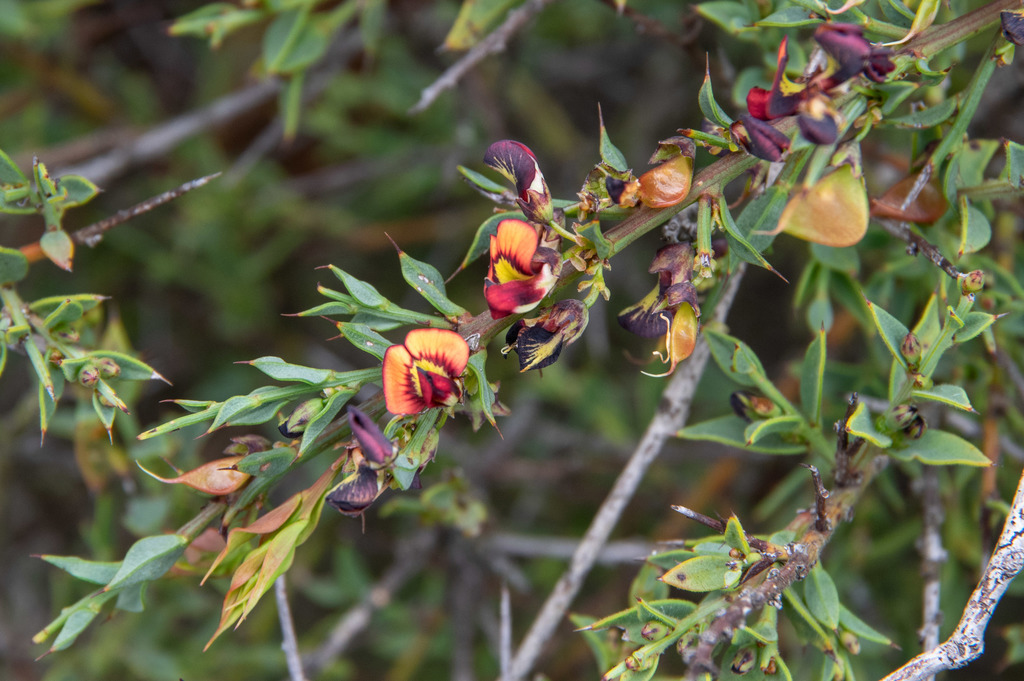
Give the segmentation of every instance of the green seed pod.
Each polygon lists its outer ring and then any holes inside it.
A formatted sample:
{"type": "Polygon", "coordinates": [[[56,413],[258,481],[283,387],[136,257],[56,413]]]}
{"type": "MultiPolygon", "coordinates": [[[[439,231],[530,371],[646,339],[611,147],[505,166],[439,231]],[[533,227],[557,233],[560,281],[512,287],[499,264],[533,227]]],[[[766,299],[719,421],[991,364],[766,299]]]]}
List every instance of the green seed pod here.
{"type": "Polygon", "coordinates": [[[840,640],[845,649],[853,655],[858,655],[860,651],[860,640],[857,635],[850,631],[843,631],[840,637],[840,640]]]}
{"type": "Polygon", "coordinates": [[[917,407],[907,404],[896,405],[890,412],[888,420],[894,428],[902,431],[911,426],[915,419],[919,418],[919,413],[917,407]]]}
{"type": "Polygon", "coordinates": [[[980,270],[975,270],[965,275],[961,283],[962,294],[967,295],[981,291],[984,286],[984,273],[980,270]]]}
{"type": "Polygon", "coordinates": [[[668,626],[662,622],[650,621],[645,624],[641,630],[640,634],[645,640],[652,641],[660,640],[666,636],[669,632],[668,626]]]}
{"type": "Polygon", "coordinates": [[[900,346],[900,352],[910,365],[917,366],[921,360],[923,350],[921,342],[915,334],[911,332],[906,334],[900,346]]]}
{"type": "Polygon", "coordinates": [[[100,372],[97,366],[92,363],[86,363],[80,370],[77,379],[80,384],[87,387],[94,387],[100,379],[100,372]]]}
{"type": "Polygon", "coordinates": [[[111,358],[103,357],[96,360],[95,364],[99,371],[101,377],[106,378],[115,378],[121,374],[121,366],[111,358]]]}

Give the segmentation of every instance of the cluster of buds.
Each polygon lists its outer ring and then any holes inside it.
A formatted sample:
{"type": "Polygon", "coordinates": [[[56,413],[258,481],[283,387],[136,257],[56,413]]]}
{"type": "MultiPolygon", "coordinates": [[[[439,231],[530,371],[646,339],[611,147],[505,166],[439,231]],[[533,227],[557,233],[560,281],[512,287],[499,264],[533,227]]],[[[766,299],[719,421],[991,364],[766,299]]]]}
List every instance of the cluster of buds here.
{"type": "Polygon", "coordinates": [[[887,415],[889,425],[912,439],[918,439],[927,431],[927,423],[916,406],[909,404],[901,404],[893,408],[887,415]]]}
{"type": "Polygon", "coordinates": [[[356,440],[356,444],[351,450],[350,455],[356,469],[326,495],[325,501],[345,516],[360,517],[379,495],[384,488],[383,480],[386,467],[394,458],[396,454],[394,446],[372,419],[355,407],[349,407],[347,411],[351,430],[356,440]]]}
{"type": "Polygon", "coordinates": [[[623,310],[618,316],[619,324],[629,331],[645,338],[664,338],[664,348],[654,353],[670,367],[662,376],[671,374],[679,362],[690,356],[695,346],[700,312],[696,289],[692,282],[694,255],[692,246],[686,242],[663,246],[657,253],[648,271],[658,275],[658,285],[639,302],[623,310]]]}
{"type": "Polygon", "coordinates": [[[813,36],[827,56],[827,67],[806,77],[803,82],[792,81],[785,74],[788,58],[787,39],[783,39],[778,52],[776,73],[770,90],[753,87],[747,94],[747,112],[732,126],[731,135],[743,143],[750,153],[760,158],[774,162],[779,160],[789,145],[789,138],[768,122],[796,114],[799,128],[803,137],[813,144],[830,144],[836,141],[838,134],[838,113],[834,110],[829,91],[861,74],[875,82],[882,82],[895,68],[887,48],[873,45],[865,39],[861,26],[828,22],[820,25],[813,36]]]}

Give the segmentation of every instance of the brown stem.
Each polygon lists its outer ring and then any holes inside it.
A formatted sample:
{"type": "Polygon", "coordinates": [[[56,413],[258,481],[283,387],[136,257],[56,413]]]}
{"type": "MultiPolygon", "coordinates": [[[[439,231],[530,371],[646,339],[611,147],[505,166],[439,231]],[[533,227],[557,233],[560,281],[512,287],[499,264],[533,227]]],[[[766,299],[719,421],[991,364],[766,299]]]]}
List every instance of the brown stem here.
{"type": "Polygon", "coordinates": [[[721,643],[729,641],[738,628],[744,626],[749,615],[771,603],[778,602],[785,590],[806,576],[818,561],[824,547],[831,538],[835,529],[842,520],[846,519],[870,480],[878,470],[873,461],[861,474],[857,485],[840,488],[824,500],[823,523],[809,512],[802,512],[786,528],[803,534],[799,540],[787,546],[788,560],[778,570],[770,570],[761,582],[741,591],[722,613],[718,614],[705,631],[701,634],[690,665],[689,677],[694,678],[704,673],[716,675],[719,667],[713,661],[714,649],[721,643]]]}
{"type": "Polygon", "coordinates": [[[907,43],[904,50],[925,57],[930,57],[952,45],[963,41],[982,32],[999,21],[1000,11],[1014,9],[1021,6],[1021,0],[998,0],[988,5],[984,6],[944,24],[933,26],[907,43]]]}
{"type": "MultiPolygon", "coordinates": [[[[220,176],[219,172],[187,182],[176,188],[150,198],[126,209],[121,210],[109,217],[80,229],[70,235],[73,243],[94,247],[100,242],[107,231],[133,218],[150,211],[181,196],[186,193],[202,186],[220,176]]],[[[38,242],[21,247],[21,251],[31,263],[46,258],[38,242]]]]}
{"type": "Polygon", "coordinates": [[[829,531],[829,522],[827,516],[827,501],[830,496],[829,491],[825,488],[820,474],[816,466],[802,463],[800,465],[806,468],[811,472],[816,494],[816,501],[815,505],[816,515],[814,526],[816,530],[823,533],[829,531]]]}
{"type": "Polygon", "coordinates": [[[916,232],[906,223],[883,218],[875,218],[876,222],[882,226],[889,234],[907,243],[907,250],[909,254],[914,255],[921,253],[951,277],[958,280],[964,276],[937,248],[916,232]]]}

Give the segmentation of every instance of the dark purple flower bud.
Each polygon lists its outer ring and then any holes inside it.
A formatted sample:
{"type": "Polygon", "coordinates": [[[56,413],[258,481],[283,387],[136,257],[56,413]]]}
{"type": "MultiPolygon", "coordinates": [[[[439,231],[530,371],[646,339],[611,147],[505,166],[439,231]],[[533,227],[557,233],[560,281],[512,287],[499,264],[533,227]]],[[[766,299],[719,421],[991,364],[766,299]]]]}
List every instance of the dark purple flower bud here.
{"type": "Polygon", "coordinates": [[[747,115],[741,115],[739,120],[731,126],[731,131],[734,138],[739,140],[746,148],[748,152],[757,157],[772,162],[779,161],[790,145],[790,141],[787,135],[778,130],[769,123],[747,115]]]}
{"type": "Polygon", "coordinates": [[[900,349],[901,354],[911,365],[915,366],[922,360],[923,347],[921,342],[915,334],[911,332],[906,334],[901,344],[900,349]]]}
{"type": "Polygon", "coordinates": [[[351,431],[357,440],[366,460],[378,467],[387,463],[394,455],[395,451],[393,443],[387,439],[377,424],[364,413],[355,407],[349,406],[347,410],[351,431]]]}
{"type": "Polygon", "coordinates": [[[882,82],[895,67],[890,58],[891,53],[888,48],[872,46],[863,36],[863,30],[859,25],[825,22],[817,28],[814,35],[815,39],[836,64],[836,68],[825,84],[825,89],[829,89],[862,73],[875,82],[882,82]]]}
{"type": "Polygon", "coordinates": [[[270,449],[272,445],[271,441],[261,435],[249,434],[231,438],[233,444],[224,449],[224,454],[230,455],[245,456],[249,454],[266,451],[270,449]]]}
{"type": "Polygon", "coordinates": [[[895,69],[895,64],[891,61],[889,52],[887,48],[873,48],[865,62],[863,73],[872,81],[880,83],[885,81],[887,75],[895,69]]]}
{"type": "Polygon", "coordinates": [[[803,113],[798,116],[797,121],[802,136],[808,141],[817,145],[826,145],[834,143],[838,136],[838,128],[835,120],[831,113],[825,111],[818,118],[810,113],[803,113]]]}
{"type": "Polygon", "coordinates": [[[553,207],[550,193],[536,158],[530,149],[517,141],[509,140],[502,140],[491,145],[485,153],[484,163],[496,170],[515,184],[518,195],[518,203],[528,220],[545,225],[553,219],[553,207]]]}

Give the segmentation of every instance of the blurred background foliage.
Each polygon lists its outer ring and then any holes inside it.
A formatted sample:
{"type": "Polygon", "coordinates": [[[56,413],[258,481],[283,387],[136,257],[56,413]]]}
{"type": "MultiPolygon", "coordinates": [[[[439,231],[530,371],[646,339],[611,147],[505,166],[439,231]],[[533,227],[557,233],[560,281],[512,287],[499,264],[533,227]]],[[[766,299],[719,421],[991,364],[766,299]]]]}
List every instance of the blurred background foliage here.
{"type": "MultiPolygon", "coordinates": [[[[319,304],[316,283],[333,284],[321,265],[337,264],[402,305],[420,305],[402,280],[387,234],[413,256],[451,273],[491,206],[458,180],[456,164],[478,169],[483,151],[494,139],[519,138],[536,152],[555,196],[572,197],[598,156],[598,103],[612,138],[635,168],[644,167],[656,141],[700,120],[696,97],[708,53],[719,102],[736,112],[755,77],[766,85],[775,55],[725,33],[676,0],[637,0],[619,17],[610,1],[570,0],[553,3],[497,57],[488,59],[420,114],[407,111],[456,54],[439,50],[460,9],[455,0],[368,0],[359,7],[374,16],[342,25],[305,82],[323,81],[303,105],[294,138],[282,141],[278,97],[259,61],[267,21],[243,27],[212,51],[205,40],[167,35],[172,21],[204,6],[200,0],[0,0],[0,147],[25,168],[37,156],[57,175],[70,168],[89,176],[87,162],[191,117],[197,128],[154,158],[118,164],[97,181],[101,196],[64,216],[71,231],[196,177],[222,171],[216,181],[111,231],[97,247],[79,249],[73,275],[39,262],[19,288],[26,299],[77,292],[107,295],[106,322],[174,385],[144,384],[111,448],[77,432],[73,404],[59,413],[40,447],[34,382],[26,362],[8,362],[0,393],[0,675],[11,680],[148,679],[279,679],[286,675],[275,608],[267,599],[239,629],[200,652],[215,627],[225,585],[183,575],[150,588],[145,614],[122,613],[90,629],[74,648],[41,659],[29,639],[64,605],[88,593],[88,586],[30,556],[47,552],[115,561],[136,537],[172,529],[191,517],[203,501],[190,490],[166,487],[137,471],[133,460],[164,456],[184,470],[217,456],[236,432],[183,432],[138,444],[132,435],[181,412],[161,399],[225,399],[265,383],[263,375],[236,362],[272,354],[300,364],[346,370],[371,365],[323,320],[284,316],[319,304]],[[262,83],[266,91],[227,120],[212,121],[209,106],[262,83]]],[[[616,259],[607,279],[615,297],[594,307],[585,339],[542,375],[520,375],[493,352],[488,369],[513,415],[474,434],[463,419],[447,426],[427,486],[450,480],[459,504],[483,503],[488,517],[476,538],[450,528],[416,558],[421,563],[346,654],[329,662],[320,679],[488,678],[496,676],[497,602],[502,580],[512,588],[516,640],[564,567],[565,553],[538,557],[508,539],[568,541],[580,536],[656,407],[663,382],[638,376],[644,348],[613,323],[616,311],[648,292],[647,264],[659,241],[654,234],[616,259]]],[[[667,508],[677,502],[711,515],[736,512],[755,533],[781,527],[806,495],[789,495],[781,506],[762,503],[780,483],[794,490],[794,461],[675,441],[663,453],[615,533],[616,540],[669,541],[702,532],[667,508]]],[[[890,468],[858,508],[858,523],[842,527],[824,558],[845,602],[909,651],[916,650],[921,598],[914,542],[921,528],[906,473],[890,468]]],[[[329,511],[288,575],[302,649],[313,649],[424,530],[420,518],[377,505],[361,524],[329,511]]],[[[751,271],[730,319],[731,333],[748,341],[784,387],[811,337],[786,285],[768,272],[751,271]]],[[[977,472],[940,470],[961,494],[947,499],[944,636],[957,619],[979,565],[977,472]]],[[[1019,62],[998,71],[972,128],[1020,140],[1023,75],[1019,62]]],[[[618,562],[593,571],[573,610],[598,616],[623,608],[638,563],[618,562]]],[[[600,674],[583,639],[566,628],[549,649],[543,668],[552,679],[596,678],[600,674]]],[[[849,362],[849,376],[830,375],[830,417],[841,414],[843,391],[855,384],[865,345],[838,311],[828,352],[849,362]]],[[[732,387],[712,365],[702,383],[691,422],[726,412],[732,387]]],[[[484,308],[479,262],[450,283],[449,296],[476,313],[484,308]]],[[[0,241],[14,248],[39,239],[38,217],[2,216],[0,241]]],[[[908,143],[893,133],[893,148],[869,148],[876,177],[897,177],[908,143]]],[[[952,678],[1016,678],[1020,666],[998,673],[1006,645],[996,638],[983,662],[952,678]]],[[[795,282],[809,245],[780,238],[770,259],[795,282]]],[[[877,649],[859,657],[862,678],[878,677],[906,654],[877,649]]],[[[997,614],[993,631],[1020,621],[1021,588],[997,614]]],[[[276,502],[312,483],[319,471],[303,469],[275,492],[276,502]]],[[[954,71],[951,91],[959,91],[971,70],[954,71]]],[[[969,49],[948,59],[973,59],[969,49]]]]}

